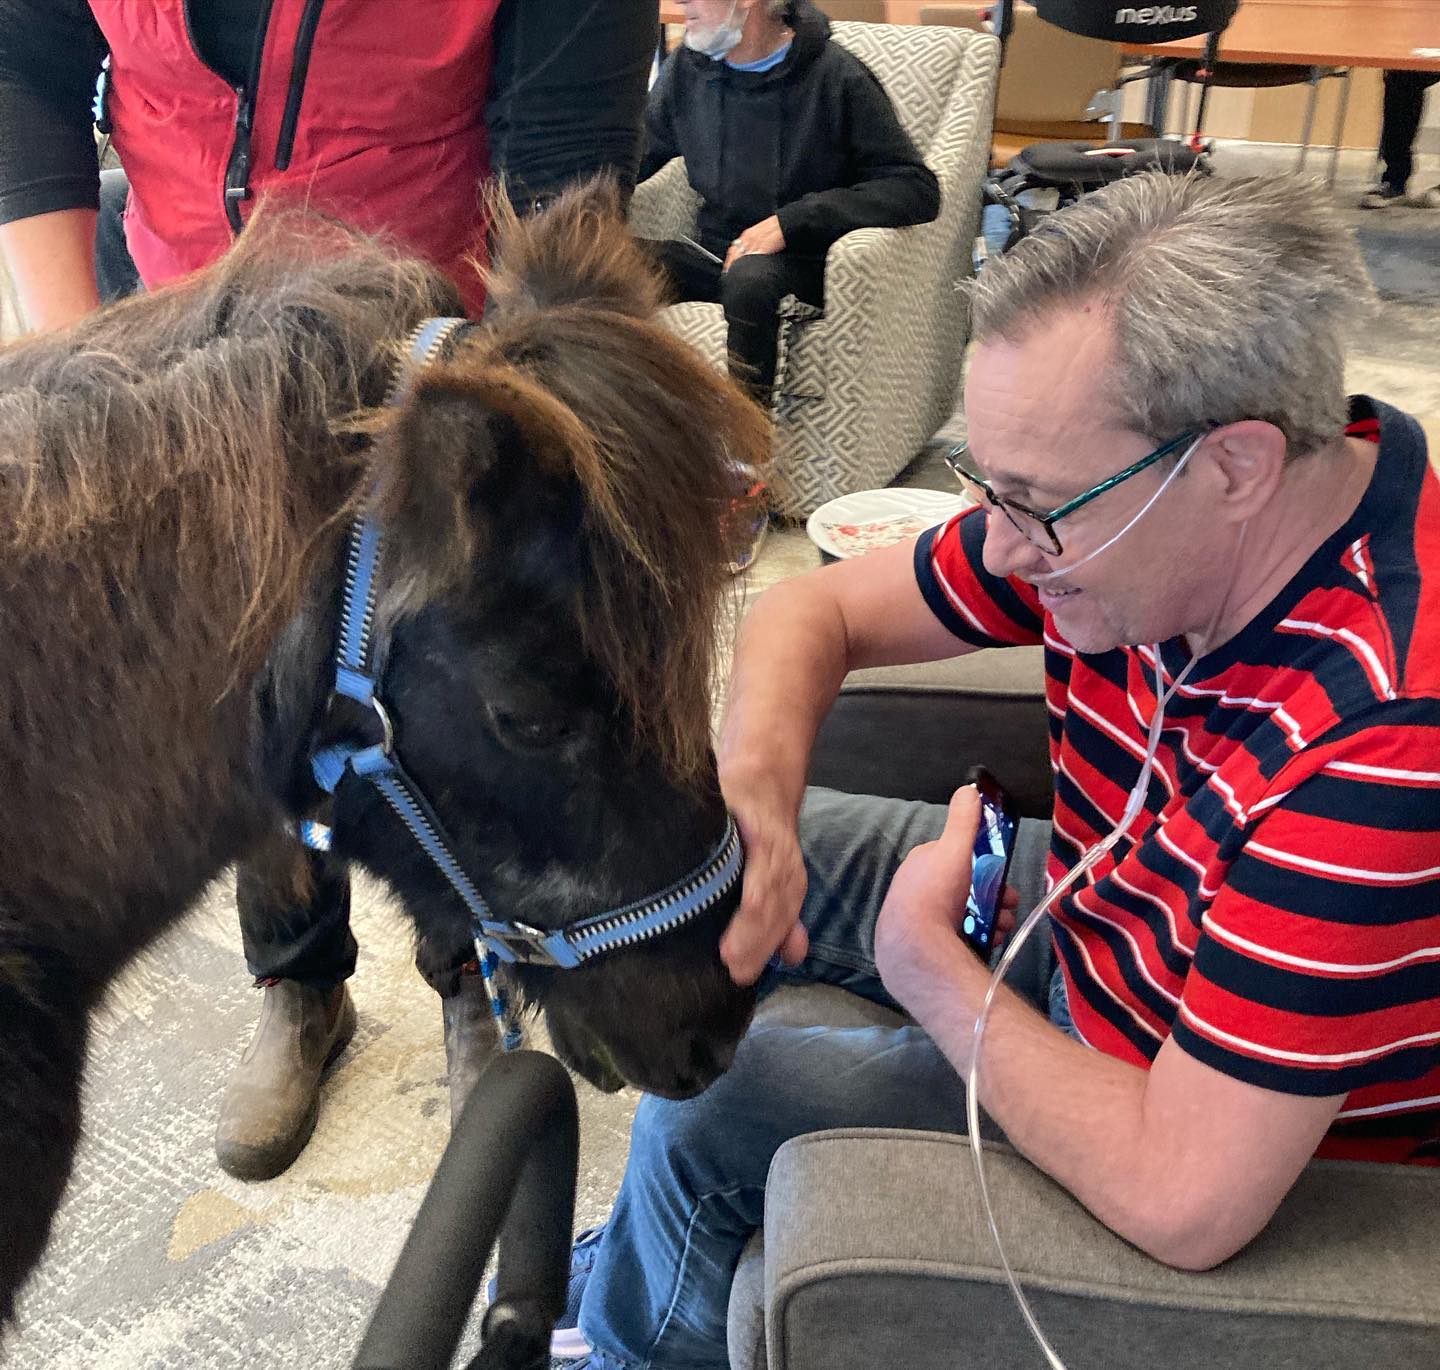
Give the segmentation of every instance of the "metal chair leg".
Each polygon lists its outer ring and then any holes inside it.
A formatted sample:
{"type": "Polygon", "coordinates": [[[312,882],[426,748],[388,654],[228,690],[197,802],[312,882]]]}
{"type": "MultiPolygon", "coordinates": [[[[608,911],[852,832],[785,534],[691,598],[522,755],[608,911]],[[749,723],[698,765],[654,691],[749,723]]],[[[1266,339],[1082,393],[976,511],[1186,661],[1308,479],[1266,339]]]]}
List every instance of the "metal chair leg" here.
{"type": "Polygon", "coordinates": [[[1186,127],[1197,137],[1202,132],[1201,123],[1204,113],[1206,90],[1206,84],[1202,82],[1194,85],[1187,101],[1186,122],[1180,133],[1184,136],[1186,127]]]}
{"type": "Polygon", "coordinates": [[[1296,170],[1301,172],[1305,166],[1318,99],[1319,83],[1322,76],[1322,69],[1317,66],[1311,68],[1307,83],[1310,89],[1302,131],[1301,144],[1296,170]]]}
{"type": "Polygon", "coordinates": [[[1334,127],[1327,185],[1333,188],[1337,176],[1339,155],[1342,142],[1351,87],[1351,70],[1346,68],[1336,74],[1342,82],[1337,114],[1334,127]]]}
{"type": "Polygon", "coordinates": [[[1147,62],[1146,101],[1145,118],[1157,137],[1165,137],[1167,130],[1169,94],[1173,83],[1173,65],[1169,60],[1151,58],[1147,62]]]}

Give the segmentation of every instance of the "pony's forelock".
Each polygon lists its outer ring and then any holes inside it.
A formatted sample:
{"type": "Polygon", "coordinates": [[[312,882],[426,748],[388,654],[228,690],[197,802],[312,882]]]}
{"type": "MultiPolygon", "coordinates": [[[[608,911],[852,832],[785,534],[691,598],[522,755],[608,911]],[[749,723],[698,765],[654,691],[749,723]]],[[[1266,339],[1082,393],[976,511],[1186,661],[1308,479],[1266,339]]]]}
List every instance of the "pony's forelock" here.
{"type": "Polygon", "coordinates": [[[487,326],[461,347],[449,370],[486,390],[488,405],[514,421],[540,461],[577,480],[585,496],[587,553],[592,573],[585,578],[578,618],[587,647],[614,684],[642,742],[657,753],[677,777],[695,780],[709,773],[709,704],[720,604],[741,529],[732,507],[743,486],[742,467],[761,467],[768,457],[771,430],[761,410],[654,316],[662,290],[650,260],[623,225],[613,195],[571,192],[528,221],[501,212],[487,326]]]}

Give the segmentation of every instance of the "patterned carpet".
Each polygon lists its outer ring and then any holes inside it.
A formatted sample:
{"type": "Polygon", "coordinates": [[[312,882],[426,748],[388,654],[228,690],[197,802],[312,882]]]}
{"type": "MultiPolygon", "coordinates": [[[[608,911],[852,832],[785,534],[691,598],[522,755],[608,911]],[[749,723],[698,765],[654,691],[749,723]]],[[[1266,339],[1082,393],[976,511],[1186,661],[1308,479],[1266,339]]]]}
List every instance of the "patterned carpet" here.
{"type": "Polygon", "coordinates": [[[55,1370],[108,1367],[339,1366],[347,1364],[448,1134],[448,1106],[436,1000],[410,967],[404,929],[372,889],[357,901],[362,960],[355,982],[361,1013],[358,1035],[327,1085],[325,1113],[312,1143],[290,1173],[274,1182],[248,1186],[221,1173],[210,1150],[215,1111],[225,1076],[252,1028],[259,1001],[244,975],[228,884],[117,985],[94,1045],[88,1079],[87,1138],[48,1258],[21,1305],[21,1335],[6,1364],[55,1370]]]}

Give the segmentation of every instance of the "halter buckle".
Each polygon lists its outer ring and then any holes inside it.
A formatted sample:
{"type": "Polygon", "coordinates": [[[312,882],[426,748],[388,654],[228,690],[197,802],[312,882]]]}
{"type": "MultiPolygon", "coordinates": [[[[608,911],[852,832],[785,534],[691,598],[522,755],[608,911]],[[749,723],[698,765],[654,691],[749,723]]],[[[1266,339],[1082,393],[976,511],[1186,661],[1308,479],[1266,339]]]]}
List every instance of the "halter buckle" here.
{"type": "Polygon", "coordinates": [[[515,920],[511,920],[504,923],[487,921],[481,925],[481,936],[501,961],[512,963],[516,962],[558,969],[572,968],[580,963],[580,958],[572,953],[566,956],[561,949],[568,950],[568,945],[560,931],[543,929],[515,920]]]}

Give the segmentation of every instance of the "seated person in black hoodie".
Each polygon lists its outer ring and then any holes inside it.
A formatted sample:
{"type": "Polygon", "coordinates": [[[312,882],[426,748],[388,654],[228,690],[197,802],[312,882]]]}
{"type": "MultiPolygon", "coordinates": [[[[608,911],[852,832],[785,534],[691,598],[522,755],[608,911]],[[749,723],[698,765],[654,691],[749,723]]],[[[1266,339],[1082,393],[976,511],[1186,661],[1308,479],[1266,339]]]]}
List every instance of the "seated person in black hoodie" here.
{"type": "Polygon", "coordinates": [[[824,255],[832,243],[855,228],[908,226],[934,220],[940,207],[938,182],[903,129],[880,82],[860,60],[830,40],[830,22],[811,0],[681,0],[686,14],[685,44],[668,59],[650,96],[642,180],[681,155],[692,187],[702,196],[697,242],[667,241],[652,244],[681,299],[721,302],[728,322],[731,372],[768,403],[776,370],[778,304],[787,294],[823,306],[824,255]]]}

